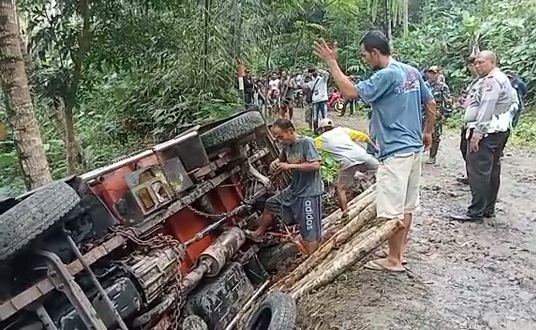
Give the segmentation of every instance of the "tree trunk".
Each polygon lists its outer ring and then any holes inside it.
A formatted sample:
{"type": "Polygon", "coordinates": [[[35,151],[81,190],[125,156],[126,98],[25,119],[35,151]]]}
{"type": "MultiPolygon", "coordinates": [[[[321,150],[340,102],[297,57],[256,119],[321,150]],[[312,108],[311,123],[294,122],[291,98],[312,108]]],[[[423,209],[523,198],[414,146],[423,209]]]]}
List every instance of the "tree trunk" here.
{"type": "Polygon", "coordinates": [[[404,0],[403,5],[404,3],[404,18],[403,16],[404,36],[406,37],[409,31],[409,0],[404,0]]]}
{"type": "Polygon", "coordinates": [[[78,39],[78,43],[79,49],[73,59],[74,66],[73,73],[73,79],[70,88],[69,95],[65,100],[65,114],[64,118],[65,124],[65,135],[67,150],[67,158],[68,174],[74,174],[84,170],[82,161],[83,157],[80,153],[81,150],[77,141],[74,129],[74,120],[73,115],[74,109],[77,103],[77,95],[78,89],[82,75],[82,68],[84,59],[90,45],[90,23],[89,0],[79,0],[79,11],[83,20],[83,24],[78,39]]]}
{"type": "MultiPolygon", "coordinates": [[[[62,139],[67,145],[67,140],[65,116],[65,107],[63,103],[54,101],[52,105],[49,108],[49,117],[54,127],[62,139]]],[[[75,162],[78,164],[82,164],[84,168],[86,165],[82,148],[79,140],[75,135],[74,147],[76,150],[72,152],[77,158],[75,162]]]]}
{"type": "Polygon", "coordinates": [[[38,123],[35,117],[24,64],[21,52],[19,32],[15,16],[14,7],[11,0],[0,0],[0,78],[5,96],[15,143],[27,187],[31,189],[41,186],[52,181],[50,169],[47,161],[38,123]]]}
{"type": "Polygon", "coordinates": [[[389,43],[391,46],[391,48],[393,44],[392,29],[393,25],[392,14],[389,10],[387,13],[387,36],[389,43]]]}
{"type": "Polygon", "coordinates": [[[270,36],[268,52],[267,51],[266,64],[266,70],[268,73],[271,69],[270,64],[271,57],[271,53],[273,44],[273,34],[270,35],[270,36]]]}

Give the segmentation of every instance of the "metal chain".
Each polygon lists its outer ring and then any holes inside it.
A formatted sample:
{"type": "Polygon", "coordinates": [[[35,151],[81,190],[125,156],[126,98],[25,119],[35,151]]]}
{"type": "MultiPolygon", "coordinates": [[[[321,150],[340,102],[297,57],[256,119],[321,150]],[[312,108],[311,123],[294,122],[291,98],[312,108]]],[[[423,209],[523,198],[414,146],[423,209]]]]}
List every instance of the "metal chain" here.
{"type": "Polygon", "coordinates": [[[208,213],[198,210],[194,208],[190,205],[187,206],[187,208],[196,214],[203,217],[215,219],[220,219],[226,217],[226,218],[234,216],[241,212],[243,210],[242,206],[247,203],[244,203],[239,206],[228,212],[218,213],[220,214],[214,214],[208,213]]]}
{"type": "MultiPolygon", "coordinates": [[[[118,227],[112,228],[112,232],[122,236],[141,247],[146,249],[147,252],[168,247],[174,250],[176,255],[177,267],[179,268],[186,253],[186,247],[182,243],[171,236],[160,233],[148,239],[143,239],[139,238],[139,231],[132,227],[118,227]]],[[[182,304],[182,274],[179,269],[175,273],[174,279],[176,284],[172,286],[177,300],[175,304],[171,325],[171,329],[175,330],[179,330],[179,322],[181,314],[180,311],[182,304]]]]}

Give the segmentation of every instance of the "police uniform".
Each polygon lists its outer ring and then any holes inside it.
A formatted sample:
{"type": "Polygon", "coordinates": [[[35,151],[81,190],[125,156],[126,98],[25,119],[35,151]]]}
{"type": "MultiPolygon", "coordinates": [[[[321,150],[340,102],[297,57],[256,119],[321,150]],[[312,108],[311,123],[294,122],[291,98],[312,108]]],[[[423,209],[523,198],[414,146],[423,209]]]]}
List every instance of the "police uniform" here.
{"type": "MultiPolygon", "coordinates": [[[[465,90],[466,95],[462,105],[463,108],[466,109],[477,92],[478,86],[479,88],[479,83],[481,78],[476,78],[471,82],[465,90]]],[[[459,148],[463,158],[466,162],[467,148],[468,144],[467,143],[467,123],[463,122],[460,139],[460,144],[459,148]]]]}
{"type": "Polygon", "coordinates": [[[427,86],[430,90],[434,98],[437,105],[437,115],[432,136],[432,146],[431,144],[429,159],[427,163],[431,164],[435,163],[435,159],[437,154],[443,131],[444,120],[451,114],[452,110],[450,90],[448,86],[444,83],[439,81],[435,83],[428,80],[427,86]]]}
{"type": "Polygon", "coordinates": [[[481,137],[478,151],[472,152],[469,148],[466,157],[466,164],[469,184],[471,188],[472,200],[466,215],[468,219],[479,219],[494,215],[497,196],[500,184],[500,159],[509,135],[512,117],[510,110],[513,102],[512,86],[507,76],[496,67],[484,77],[477,82],[476,90],[466,110],[464,119],[468,129],[467,136],[468,149],[470,146],[472,137],[476,134],[481,137]]]}

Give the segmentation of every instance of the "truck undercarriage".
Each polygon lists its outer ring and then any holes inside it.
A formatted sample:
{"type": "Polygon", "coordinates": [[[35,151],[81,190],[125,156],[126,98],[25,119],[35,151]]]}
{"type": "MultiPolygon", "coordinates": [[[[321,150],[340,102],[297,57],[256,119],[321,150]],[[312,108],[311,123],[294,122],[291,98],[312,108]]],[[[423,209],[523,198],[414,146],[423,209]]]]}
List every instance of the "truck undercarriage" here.
{"type": "Polygon", "coordinates": [[[79,176],[66,178],[0,204],[0,325],[2,329],[202,329],[219,330],[239,328],[254,329],[290,329],[295,321],[296,309],[294,301],[284,294],[276,293],[267,296],[244,325],[239,325],[243,310],[253,306],[268,285],[269,275],[258,256],[262,246],[246,239],[243,229],[254,223],[262,210],[265,197],[276,188],[271,183],[268,172],[269,163],[278,156],[278,151],[261,114],[256,111],[247,111],[207,126],[190,128],[175,138],[133,155],[122,158],[107,166],[79,176]]]}

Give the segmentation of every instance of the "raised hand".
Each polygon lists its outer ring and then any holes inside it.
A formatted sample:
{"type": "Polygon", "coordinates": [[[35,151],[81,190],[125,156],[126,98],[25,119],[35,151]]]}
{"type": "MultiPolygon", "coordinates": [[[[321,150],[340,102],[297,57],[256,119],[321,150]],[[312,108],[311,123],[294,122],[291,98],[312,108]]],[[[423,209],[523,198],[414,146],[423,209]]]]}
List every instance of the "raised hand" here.
{"type": "Polygon", "coordinates": [[[320,39],[316,41],[315,41],[313,45],[315,54],[322,58],[325,61],[336,60],[337,58],[337,46],[336,41],[331,48],[330,48],[323,38],[320,39]]]}

